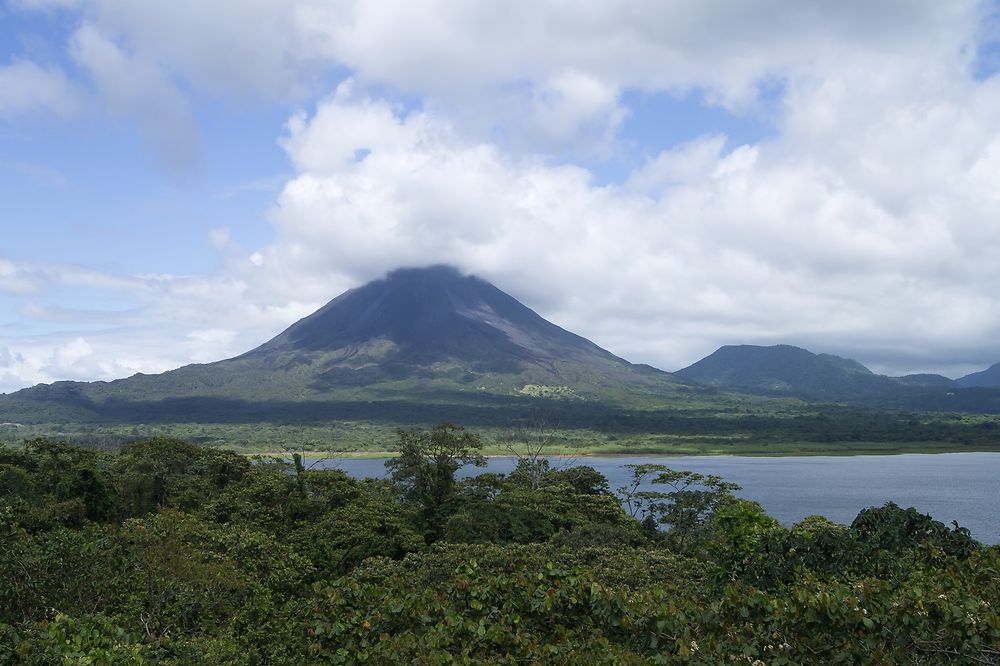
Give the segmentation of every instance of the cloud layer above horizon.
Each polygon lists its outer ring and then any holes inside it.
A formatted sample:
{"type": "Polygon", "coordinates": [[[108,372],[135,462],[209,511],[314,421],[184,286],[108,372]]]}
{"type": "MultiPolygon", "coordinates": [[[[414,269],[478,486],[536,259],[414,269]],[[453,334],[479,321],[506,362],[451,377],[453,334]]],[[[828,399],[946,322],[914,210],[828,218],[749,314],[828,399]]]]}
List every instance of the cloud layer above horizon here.
{"type": "Polygon", "coordinates": [[[342,291],[398,267],[447,263],[490,280],[548,318],[631,360],[676,370],[728,343],[789,343],[857,358],[879,371],[964,374],[1000,359],[1000,78],[993,73],[996,6],[977,2],[789,3],[519,3],[248,1],[10,0],[4,12],[66,27],[47,49],[31,48],[0,61],[0,126],[30,132],[95,116],[111,116],[143,143],[162,178],[186,177],[205,149],[204,116],[217,104],[285,109],[286,123],[272,130],[290,165],[265,211],[271,237],[249,247],[223,225],[205,236],[216,264],[200,272],[141,273],[107,270],[100,256],[52,262],[41,247],[0,248],[0,296],[13,321],[0,327],[0,391],[61,379],[107,379],[232,356],[258,344],[342,291]],[[662,143],[689,113],[723,118],[716,126],[662,143]],[[637,98],[652,99],[653,117],[636,130],[637,98]],[[767,129],[748,139],[735,129],[747,118],[767,129]]]}

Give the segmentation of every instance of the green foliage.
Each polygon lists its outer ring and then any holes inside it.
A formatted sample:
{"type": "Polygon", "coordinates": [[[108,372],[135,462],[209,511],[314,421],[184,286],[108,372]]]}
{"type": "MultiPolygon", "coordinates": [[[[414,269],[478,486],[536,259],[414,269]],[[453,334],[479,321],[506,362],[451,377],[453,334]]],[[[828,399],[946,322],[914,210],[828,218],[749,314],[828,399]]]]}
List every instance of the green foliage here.
{"type": "Polygon", "coordinates": [[[17,466],[5,463],[0,463],[0,496],[10,498],[26,498],[30,496],[32,489],[32,484],[31,477],[25,469],[17,466]]]}
{"type": "Polygon", "coordinates": [[[710,538],[708,550],[725,574],[734,579],[750,579],[759,584],[773,573],[762,563],[768,560],[763,554],[767,552],[767,546],[775,540],[775,534],[786,533],[777,521],[766,514],[760,504],[752,501],[734,498],[716,509],[710,519],[710,538]]]}
{"type": "Polygon", "coordinates": [[[862,510],[852,523],[851,528],[863,540],[875,549],[893,554],[918,546],[940,549],[944,555],[959,557],[968,557],[979,545],[970,535],[969,531],[955,524],[955,529],[951,530],[939,522],[913,508],[903,509],[891,502],[880,508],[873,507],[862,510]]]}
{"type": "Polygon", "coordinates": [[[546,541],[558,534],[588,529],[598,526],[637,537],[638,530],[622,509],[617,499],[609,492],[607,479],[593,468],[583,466],[552,470],[547,460],[541,459],[536,461],[522,460],[506,479],[500,475],[481,475],[460,483],[457,495],[459,508],[447,522],[444,532],[447,541],[467,543],[529,543],[546,541]]]}
{"type": "Polygon", "coordinates": [[[20,634],[9,629],[9,633],[4,637],[0,631],[0,660],[4,663],[17,663],[37,666],[56,664],[67,666],[145,666],[151,662],[145,656],[145,646],[133,635],[107,618],[98,615],[75,618],[58,612],[53,619],[41,621],[28,627],[20,634]]]}
{"type": "Polygon", "coordinates": [[[516,486],[502,490],[498,495],[487,500],[467,503],[451,517],[446,526],[445,533],[447,540],[454,542],[485,543],[525,543],[546,541],[559,532],[573,530],[595,524],[622,525],[628,521],[616,499],[609,495],[578,494],[570,484],[559,483],[532,490],[516,486]]]}
{"type": "Polygon", "coordinates": [[[657,598],[697,600],[703,571],[699,562],[665,553],[612,549],[573,551],[519,547],[473,546],[446,546],[394,563],[374,561],[345,578],[317,588],[319,599],[310,628],[312,653],[319,660],[332,663],[349,663],[360,655],[374,663],[572,663],[637,663],[634,645],[645,643],[647,637],[633,634],[638,616],[630,603],[654,580],[670,581],[667,588],[661,588],[657,598]]]}
{"type": "Polygon", "coordinates": [[[762,589],[778,589],[794,583],[803,572],[827,580],[851,581],[869,577],[898,582],[918,567],[932,567],[967,559],[982,547],[961,528],[951,529],[914,509],[902,509],[894,504],[863,510],[851,526],[838,525],[818,516],[811,516],[787,530],[766,516],[756,503],[739,500],[717,510],[712,522],[713,542],[708,548],[721,569],[717,572],[720,581],[738,580],[762,589]]]}
{"type": "Polygon", "coordinates": [[[618,489],[619,496],[632,517],[643,515],[645,522],[668,526],[668,538],[682,549],[691,545],[692,540],[701,537],[706,525],[719,507],[731,504],[735,499],[732,493],[741,488],[736,484],[724,481],[721,477],[671,469],[662,464],[632,464],[624,466],[633,473],[629,484],[618,489]],[[668,486],[670,491],[640,490],[641,486],[646,482],[668,486]]]}
{"type": "Polygon", "coordinates": [[[140,516],[162,507],[171,507],[189,510],[197,508],[208,498],[234,481],[240,480],[250,469],[250,463],[243,457],[231,452],[203,448],[179,440],[167,438],[156,438],[134,443],[123,448],[115,459],[123,516],[140,516]]]}
{"type": "Polygon", "coordinates": [[[607,479],[592,467],[583,465],[575,465],[564,469],[555,470],[549,474],[549,482],[554,484],[561,483],[566,483],[573,487],[576,493],[590,495],[611,495],[609,484],[607,479]]]}
{"type": "MultiPolygon", "coordinates": [[[[994,606],[998,595],[997,554],[988,553],[956,568],[914,572],[901,586],[869,578],[854,582],[825,581],[806,574],[792,586],[774,594],[736,583],[706,598],[697,577],[674,568],[672,576],[690,576],[685,588],[634,587],[605,579],[597,568],[520,559],[518,551],[507,551],[505,563],[483,562],[473,557],[456,563],[454,556],[442,564],[436,554],[372,571],[362,571],[318,589],[320,600],[311,623],[311,653],[324,662],[347,663],[358,654],[373,662],[453,663],[458,662],[520,663],[583,661],[587,663],[693,663],[842,664],[953,663],[995,662],[1000,619],[994,606]],[[429,586],[412,575],[439,570],[429,586]],[[448,572],[441,572],[441,564],[456,565],[448,572]]],[[[615,558],[607,551],[598,557],[615,558]]]]}
{"type": "Polygon", "coordinates": [[[288,665],[309,663],[858,664],[997,664],[1000,658],[1000,547],[984,548],[963,531],[893,504],[864,510],[849,527],[814,516],[786,529],[756,503],[734,497],[735,486],[720,479],[653,465],[632,465],[633,482],[613,496],[601,474],[588,467],[553,468],[539,459],[510,473],[455,479],[459,466],[480,461],[479,439],[447,424],[431,431],[399,434],[407,455],[392,467],[396,481],[357,481],[336,470],[308,470],[303,462],[245,459],[172,440],[141,441],[115,456],[50,442],[32,442],[24,452],[0,448],[0,664],[193,664],[288,665]]]}
{"type": "Polygon", "coordinates": [[[110,519],[117,512],[117,497],[108,479],[110,460],[108,456],[58,442],[36,439],[25,443],[21,451],[6,451],[0,458],[0,498],[4,498],[10,506],[17,505],[20,524],[31,529],[45,529],[50,526],[61,525],[78,527],[87,521],[100,521],[110,519]]]}
{"type": "Polygon", "coordinates": [[[395,498],[372,493],[360,501],[328,511],[319,518],[304,524],[288,536],[291,543],[317,566],[320,577],[331,577],[345,573],[367,558],[374,556],[398,558],[408,553],[421,550],[425,544],[423,536],[411,526],[415,523],[412,513],[402,507],[395,498]]]}
{"type": "Polygon", "coordinates": [[[439,539],[448,516],[454,511],[455,474],[463,465],[485,466],[485,458],[481,453],[482,443],[477,435],[465,432],[463,428],[450,423],[443,423],[428,432],[398,430],[397,447],[400,455],[386,462],[386,467],[391,473],[391,479],[402,488],[404,498],[417,507],[418,511],[429,541],[439,539]]]}
{"type": "Polygon", "coordinates": [[[219,522],[234,522],[251,525],[258,529],[274,532],[280,532],[310,516],[310,501],[301,495],[294,477],[286,473],[282,466],[261,464],[249,470],[238,484],[232,484],[221,490],[202,505],[199,512],[219,522]]]}

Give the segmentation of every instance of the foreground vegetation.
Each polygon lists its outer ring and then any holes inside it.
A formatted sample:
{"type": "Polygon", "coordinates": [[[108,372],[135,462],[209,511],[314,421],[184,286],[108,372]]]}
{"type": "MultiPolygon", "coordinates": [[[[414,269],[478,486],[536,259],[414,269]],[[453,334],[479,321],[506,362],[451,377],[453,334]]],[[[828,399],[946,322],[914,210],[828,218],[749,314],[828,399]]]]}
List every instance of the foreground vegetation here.
{"type": "Polygon", "coordinates": [[[925,664],[1000,663],[1000,548],[979,545],[964,531],[891,504],[862,511],[850,527],[813,517],[783,528],[754,503],[735,498],[733,483],[655,465],[631,465],[632,484],[613,490],[598,472],[585,466],[555,469],[527,449],[514,472],[455,479],[460,466],[482,464],[482,441],[458,427],[443,425],[432,430],[400,432],[386,447],[398,449],[387,480],[355,480],[336,470],[308,470],[301,461],[259,460],[166,438],[132,442],[115,455],[37,439],[18,449],[0,448],[0,663],[50,664],[565,663],[925,664]]]}

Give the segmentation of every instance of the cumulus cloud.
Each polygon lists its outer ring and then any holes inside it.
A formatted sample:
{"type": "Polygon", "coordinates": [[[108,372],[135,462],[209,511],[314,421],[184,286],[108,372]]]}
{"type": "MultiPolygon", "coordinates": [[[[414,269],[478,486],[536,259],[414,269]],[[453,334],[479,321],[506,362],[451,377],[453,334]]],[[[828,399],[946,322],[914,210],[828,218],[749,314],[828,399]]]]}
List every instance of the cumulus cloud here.
{"type": "Polygon", "coordinates": [[[580,7],[555,0],[465,4],[436,0],[422,3],[307,0],[238,0],[150,2],[123,0],[21,0],[21,7],[76,7],[89,29],[127,55],[143,81],[155,80],[158,97],[173,109],[178,104],[163,77],[208,94],[283,101],[301,100],[321,90],[327,77],[349,70],[362,86],[389,89],[418,97],[423,105],[439,109],[468,131],[508,139],[518,150],[603,154],[627,111],[617,100],[624,89],[683,93],[694,90],[712,102],[735,110],[754,106],[762,90],[795,79],[848,66],[867,68],[873,61],[925,62],[962,53],[967,64],[973,57],[977,24],[988,11],[976,0],[936,3],[891,2],[830,4],[821,0],[807,0],[791,6],[776,1],[671,3],[644,0],[624,6],[613,0],[596,0],[580,7]]]}
{"type": "Polygon", "coordinates": [[[474,104],[461,116],[468,122],[470,110],[508,128],[507,141],[516,149],[539,154],[567,154],[577,157],[605,157],[612,153],[617,133],[629,111],[619,103],[619,89],[587,74],[571,71],[558,74],[528,88],[491,102],[493,110],[485,110],[474,104]],[[497,109],[503,109],[498,119],[497,109]]]}
{"type": "Polygon", "coordinates": [[[53,352],[47,365],[43,368],[48,374],[75,378],[79,375],[86,377],[99,376],[103,374],[101,364],[94,356],[92,346],[81,336],[63,345],[57,347],[53,352]]]}
{"type": "Polygon", "coordinates": [[[313,3],[266,0],[215,0],[211,2],[184,0],[136,3],[129,0],[96,0],[90,3],[88,17],[106,34],[118,36],[144,59],[157,62],[196,86],[210,91],[271,99],[301,96],[312,88],[319,73],[331,63],[321,58],[314,44],[320,40],[302,14],[313,3]]]}
{"type": "Polygon", "coordinates": [[[569,71],[583,72],[613,85],[649,89],[708,88],[722,101],[735,103],[745,99],[767,77],[806,68],[839,66],[842,58],[858,54],[889,53],[907,56],[950,50],[968,38],[968,28],[982,10],[974,1],[938,4],[899,1],[871,4],[843,3],[835,7],[819,0],[796,3],[794,7],[770,0],[733,4],[728,2],[664,3],[651,0],[623,5],[612,0],[589,1],[585,6],[523,0],[501,4],[458,5],[441,0],[429,3],[295,3],[330,57],[373,79],[388,82],[419,93],[458,99],[489,86],[518,81],[542,81],[569,71]]]}

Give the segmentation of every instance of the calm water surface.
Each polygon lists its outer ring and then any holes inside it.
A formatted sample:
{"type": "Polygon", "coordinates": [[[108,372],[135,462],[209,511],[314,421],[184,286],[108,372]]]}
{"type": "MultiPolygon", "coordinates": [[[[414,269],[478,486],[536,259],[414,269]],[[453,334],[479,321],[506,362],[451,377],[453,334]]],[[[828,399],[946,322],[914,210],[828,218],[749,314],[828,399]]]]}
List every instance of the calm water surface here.
{"type": "MultiPolygon", "coordinates": [[[[607,477],[613,489],[626,484],[628,475],[625,464],[660,463],[673,468],[718,475],[743,487],[740,496],[760,502],[769,514],[788,525],[810,515],[817,514],[848,525],[861,509],[893,501],[904,508],[912,506],[947,524],[954,520],[971,530],[974,537],[988,544],[1000,544],[1000,453],[956,453],[952,454],[836,457],[797,457],[675,456],[669,457],[645,456],[583,457],[568,463],[562,459],[552,459],[553,466],[569,464],[592,466],[607,477]]],[[[355,477],[385,477],[384,459],[344,459],[325,460],[322,466],[338,468],[355,477]]],[[[512,458],[491,458],[486,468],[464,468],[459,475],[468,476],[486,471],[507,473],[516,463],[512,458]]]]}

